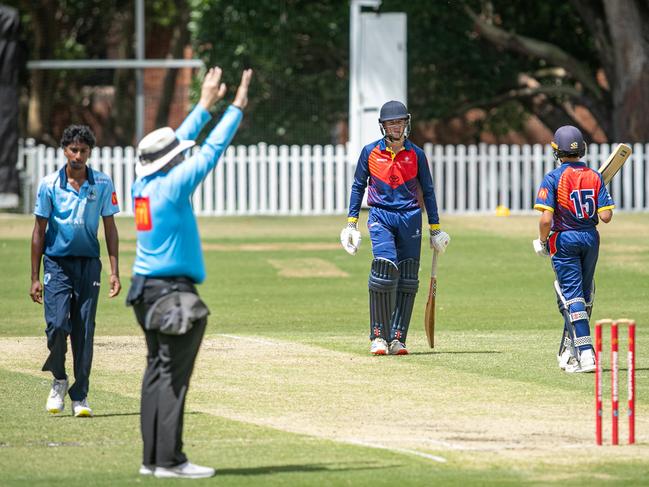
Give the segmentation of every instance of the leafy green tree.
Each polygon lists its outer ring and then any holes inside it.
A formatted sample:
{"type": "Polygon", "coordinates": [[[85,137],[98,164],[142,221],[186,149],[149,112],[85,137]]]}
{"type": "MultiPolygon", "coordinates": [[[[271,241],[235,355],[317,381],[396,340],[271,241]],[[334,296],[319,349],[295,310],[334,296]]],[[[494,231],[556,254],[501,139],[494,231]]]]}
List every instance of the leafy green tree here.
{"type": "Polygon", "coordinates": [[[330,143],[332,139],[331,131],[337,122],[347,118],[348,104],[348,56],[349,4],[336,0],[324,0],[316,2],[308,0],[194,0],[192,4],[193,34],[198,53],[208,65],[222,66],[229,87],[235,89],[242,69],[252,67],[255,71],[251,92],[250,104],[242,128],[237,136],[237,141],[243,143],[259,142],[295,144],[308,143],[330,143]]]}

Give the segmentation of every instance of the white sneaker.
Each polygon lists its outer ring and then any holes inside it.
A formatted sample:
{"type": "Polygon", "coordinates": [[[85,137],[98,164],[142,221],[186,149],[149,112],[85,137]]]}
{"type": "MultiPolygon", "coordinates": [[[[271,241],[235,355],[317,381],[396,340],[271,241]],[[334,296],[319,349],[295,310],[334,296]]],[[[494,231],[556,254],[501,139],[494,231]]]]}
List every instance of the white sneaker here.
{"type": "Polygon", "coordinates": [[[153,475],[155,471],[155,467],[151,466],[152,467],[142,464],[139,469],[139,474],[142,475],[153,475]]]}
{"type": "Polygon", "coordinates": [[[371,343],[370,351],[372,355],[388,355],[388,345],[386,341],[382,338],[374,338],[371,343]]]}
{"type": "Polygon", "coordinates": [[[559,366],[564,371],[569,362],[572,355],[571,351],[569,348],[565,348],[561,354],[562,355],[557,355],[557,359],[559,366]]]}
{"type": "Polygon", "coordinates": [[[389,349],[389,354],[392,355],[406,355],[409,353],[404,343],[396,339],[395,339],[390,342],[389,349]]]}
{"type": "Polygon", "coordinates": [[[156,467],[153,473],[156,478],[189,478],[193,479],[213,477],[216,473],[214,468],[195,465],[189,462],[186,462],[177,466],[168,468],[164,467],[156,467]]]}
{"type": "Polygon", "coordinates": [[[68,385],[68,381],[65,379],[59,380],[53,379],[52,387],[46,404],[46,410],[51,413],[56,414],[62,412],[64,409],[64,398],[67,393],[68,385]]]}
{"type": "Polygon", "coordinates": [[[574,357],[572,358],[566,366],[565,371],[569,373],[586,373],[595,371],[596,366],[594,353],[592,349],[588,349],[580,352],[580,365],[574,357]]]}
{"type": "Polygon", "coordinates": [[[73,413],[75,417],[92,417],[92,410],[89,406],[86,398],[82,399],[84,400],[78,401],[72,401],[72,407],[73,413]]]}

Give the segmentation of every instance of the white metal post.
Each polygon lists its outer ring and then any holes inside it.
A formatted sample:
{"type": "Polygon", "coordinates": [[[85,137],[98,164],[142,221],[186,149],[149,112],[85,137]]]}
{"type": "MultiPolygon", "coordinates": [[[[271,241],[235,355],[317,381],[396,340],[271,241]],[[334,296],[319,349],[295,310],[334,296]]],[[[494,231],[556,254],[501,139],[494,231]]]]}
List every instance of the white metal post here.
{"type": "MultiPolygon", "coordinates": [[[[136,70],[136,128],[135,132],[136,138],[136,144],[141,140],[144,134],[144,110],[145,106],[144,99],[144,70],[138,67],[136,70]]],[[[145,57],[145,22],[144,18],[145,14],[144,4],[144,0],[136,0],[135,10],[136,38],[136,60],[143,60],[145,57]]]]}
{"type": "Polygon", "coordinates": [[[361,44],[360,14],[362,7],[370,7],[376,9],[380,7],[382,0],[351,0],[350,5],[350,62],[349,71],[350,75],[349,90],[349,118],[348,122],[349,128],[348,160],[349,164],[355,164],[361,146],[360,121],[362,115],[361,110],[359,83],[359,74],[360,62],[359,55],[361,44]]]}

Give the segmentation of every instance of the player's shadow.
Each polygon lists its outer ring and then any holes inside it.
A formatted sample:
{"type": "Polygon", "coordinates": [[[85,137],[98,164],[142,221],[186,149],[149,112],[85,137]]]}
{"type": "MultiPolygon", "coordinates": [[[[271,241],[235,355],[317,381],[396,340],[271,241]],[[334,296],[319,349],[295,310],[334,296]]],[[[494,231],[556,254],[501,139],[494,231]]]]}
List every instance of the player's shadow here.
{"type": "MultiPolygon", "coordinates": [[[[129,416],[139,416],[141,412],[137,411],[138,412],[132,412],[112,413],[108,412],[108,413],[93,414],[93,415],[90,419],[108,418],[112,417],[129,416]]],[[[71,415],[58,415],[52,417],[58,419],[65,418],[75,418],[71,415]]],[[[192,411],[190,412],[185,412],[185,415],[189,415],[204,414],[197,411],[192,411]]]]}
{"type": "MultiPolygon", "coordinates": [[[[649,368],[635,368],[635,371],[638,372],[642,372],[649,371],[649,368]]],[[[628,372],[628,368],[624,367],[619,367],[618,370],[620,372],[628,372]]],[[[612,369],[608,368],[602,368],[602,372],[605,373],[610,373],[612,369]]]]}
{"type": "Polygon", "coordinates": [[[427,355],[450,354],[502,354],[502,351],[490,350],[486,350],[482,351],[437,351],[415,352],[409,352],[409,355],[427,355]]]}
{"type": "Polygon", "coordinates": [[[373,470],[393,468],[403,466],[398,464],[388,465],[378,465],[375,463],[368,463],[364,465],[353,464],[356,466],[347,466],[336,464],[317,463],[317,464],[270,465],[251,468],[235,468],[225,469],[219,468],[216,472],[216,476],[235,475],[241,476],[260,475],[265,475],[298,472],[341,472],[348,471],[373,470]]]}

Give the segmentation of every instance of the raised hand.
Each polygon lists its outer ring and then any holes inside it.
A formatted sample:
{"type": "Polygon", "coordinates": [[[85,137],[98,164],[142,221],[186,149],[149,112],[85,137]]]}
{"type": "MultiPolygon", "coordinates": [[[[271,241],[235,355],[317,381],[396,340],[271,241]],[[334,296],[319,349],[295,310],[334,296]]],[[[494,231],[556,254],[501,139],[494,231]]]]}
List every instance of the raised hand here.
{"type": "Polygon", "coordinates": [[[200,105],[207,110],[210,110],[214,104],[225,96],[227,89],[225,84],[221,83],[222,69],[219,67],[213,67],[208,70],[204,78],[201,88],[201,94],[199,102],[200,105]]]}
{"type": "Polygon", "coordinates": [[[252,77],[253,71],[252,69],[245,69],[242,73],[241,81],[236,93],[233,105],[243,110],[247,105],[248,101],[248,90],[250,82],[252,77]]]}

